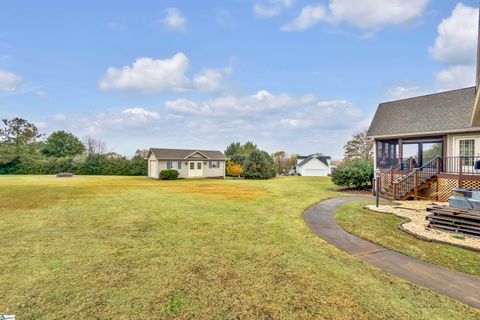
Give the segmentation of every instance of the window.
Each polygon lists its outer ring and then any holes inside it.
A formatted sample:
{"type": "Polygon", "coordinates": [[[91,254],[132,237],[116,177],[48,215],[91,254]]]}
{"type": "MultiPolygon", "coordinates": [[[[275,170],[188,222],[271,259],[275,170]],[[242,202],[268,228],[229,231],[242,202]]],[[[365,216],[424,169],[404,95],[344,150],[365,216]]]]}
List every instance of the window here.
{"type": "Polygon", "coordinates": [[[475,147],[475,140],[473,139],[464,139],[459,141],[459,155],[463,157],[464,157],[464,165],[467,166],[473,166],[474,161],[475,147]]]}
{"type": "Polygon", "coordinates": [[[181,161],[175,162],[171,161],[167,161],[167,168],[168,170],[173,169],[181,169],[182,164],[181,161]]]}
{"type": "Polygon", "coordinates": [[[209,164],[209,168],[220,168],[220,161],[210,161],[209,164]]]}
{"type": "Polygon", "coordinates": [[[190,162],[190,170],[194,170],[195,168],[195,163],[194,162],[190,162]]]}
{"type": "Polygon", "coordinates": [[[202,169],[202,163],[201,162],[197,162],[197,169],[200,170],[202,169]]]}

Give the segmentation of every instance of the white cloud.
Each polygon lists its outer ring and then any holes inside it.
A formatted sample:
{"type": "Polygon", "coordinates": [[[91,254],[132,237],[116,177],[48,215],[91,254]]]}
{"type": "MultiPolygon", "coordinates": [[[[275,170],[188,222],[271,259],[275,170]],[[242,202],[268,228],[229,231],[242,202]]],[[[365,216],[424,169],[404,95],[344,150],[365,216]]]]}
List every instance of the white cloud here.
{"type": "Polygon", "coordinates": [[[253,95],[241,97],[229,96],[220,97],[210,100],[198,102],[184,99],[179,99],[172,101],[167,101],[165,104],[167,110],[171,112],[195,115],[221,116],[231,114],[252,114],[263,112],[289,108],[295,106],[295,99],[284,93],[277,95],[273,95],[266,91],[262,90],[253,95]]]}
{"type": "Polygon", "coordinates": [[[402,86],[398,86],[388,89],[385,93],[385,97],[391,100],[398,100],[412,97],[419,96],[425,93],[425,91],[421,88],[417,86],[409,87],[402,86]]]}
{"type": "Polygon", "coordinates": [[[9,92],[11,92],[16,91],[19,87],[22,81],[22,77],[11,72],[5,71],[0,70],[0,91],[9,92]]]}
{"type": "Polygon", "coordinates": [[[454,9],[451,15],[440,23],[437,29],[438,33],[434,46],[430,47],[429,51],[432,57],[446,65],[447,68],[435,74],[435,84],[439,90],[448,90],[471,86],[475,85],[475,68],[478,33],[478,20],[479,10],[475,8],[459,3],[454,9]]]}
{"type": "Polygon", "coordinates": [[[228,10],[224,8],[221,8],[216,10],[216,19],[218,23],[224,26],[229,27],[231,28],[235,26],[235,20],[232,14],[228,10]]]}
{"type": "Polygon", "coordinates": [[[331,23],[346,23],[355,27],[366,30],[377,30],[386,26],[407,24],[422,16],[429,1],[430,0],[330,0],[329,7],[327,14],[321,5],[309,5],[304,7],[299,16],[282,27],[282,31],[300,31],[312,27],[321,21],[325,21],[331,23]]]}
{"type": "Polygon", "coordinates": [[[182,16],[181,11],[177,8],[167,8],[165,11],[165,16],[162,20],[162,23],[169,29],[183,32],[186,31],[186,25],[187,21],[185,17],[182,16]]]}
{"type": "Polygon", "coordinates": [[[222,86],[222,80],[233,72],[233,67],[228,67],[220,70],[214,69],[205,69],[199,73],[193,76],[193,80],[190,80],[186,73],[191,65],[186,55],[180,52],[176,54],[171,58],[163,59],[154,59],[147,57],[139,58],[130,66],[126,66],[120,69],[110,67],[99,83],[99,89],[106,91],[129,91],[152,92],[184,92],[189,91],[210,92],[220,90],[222,86]]]}
{"type": "Polygon", "coordinates": [[[475,66],[461,65],[455,65],[457,66],[452,66],[440,72],[435,75],[435,83],[439,90],[448,90],[469,87],[474,86],[475,82],[475,78],[476,70],[475,66]]]}
{"type": "Polygon", "coordinates": [[[127,115],[129,116],[131,121],[144,123],[149,121],[152,120],[160,119],[160,117],[159,113],[151,111],[146,110],[140,107],[135,107],[133,108],[129,108],[122,111],[121,112],[122,115],[127,115]]]}
{"type": "Polygon", "coordinates": [[[436,59],[446,64],[475,64],[478,34],[478,19],[479,13],[478,9],[472,8],[459,3],[453,11],[451,16],[443,20],[438,27],[438,35],[434,46],[429,48],[431,55],[436,59]]]}
{"type": "Polygon", "coordinates": [[[57,122],[64,121],[68,118],[63,114],[57,114],[55,115],[51,118],[55,121],[59,121],[57,122]]]}
{"type": "Polygon", "coordinates": [[[300,14],[298,17],[286,24],[281,27],[281,31],[302,31],[309,28],[313,26],[325,18],[325,9],[321,4],[316,6],[306,6],[302,9],[300,14]]]}
{"type": "Polygon", "coordinates": [[[154,123],[161,119],[160,114],[154,111],[150,111],[140,107],[133,107],[115,112],[101,112],[91,116],[78,118],[74,121],[72,121],[75,131],[80,131],[84,134],[97,134],[102,133],[114,135],[119,132],[122,133],[127,134],[136,130],[148,130],[143,127],[150,123],[154,123]]]}
{"type": "Polygon", "coordinates": [[[180,114],[185,117],[175,122],[180,126],[183,137],[175,140],[183,139],[200,143],[207,141],[223,146],[232,141],[239,141],[253,140],[271,151],[283,149],[291,152],[310,153],[319,150],[335,157],[342,155],[342,147],[352,133],[368,125],[368,118],[361,110],[345,100],[323,100],[313,95],[306,95],[299,97],[294,97],[286,93],[273,94],[261,89],[256,94],[238,97],[234,96],[223,97],[207,100],[195,100],[180,99],[167,102],[165,106],[167,113],[180,114]],[[310,150],[313,144],[316,150],[310,150]]]}
{"type": "Polygon", "coordinates": [[[271,0],[266,3],[254,3],[253,10],[254,14],[258,17],[265,18],[271,18],[279,15],[284,9],[292,6],[294,1],[292,0],[271,0]]]}
{"type": "Polygon", "coordinates": [[[48,101],[52,99],[50,97],[45,91],[41,90],[37,90],[35,93],[36,96],[42,100],[48,101]]]}
{"type": "Polygon", "coordinates": [[[430,0],[364,0],[360,1],[356,0],[331,0],[329,7],[331,11],[331,20],[336,21],[345,22],[362,29],[373,29],[391,25],[400,25],[409,23],[418,18],[422,15],[429,1],[430,0]]]}

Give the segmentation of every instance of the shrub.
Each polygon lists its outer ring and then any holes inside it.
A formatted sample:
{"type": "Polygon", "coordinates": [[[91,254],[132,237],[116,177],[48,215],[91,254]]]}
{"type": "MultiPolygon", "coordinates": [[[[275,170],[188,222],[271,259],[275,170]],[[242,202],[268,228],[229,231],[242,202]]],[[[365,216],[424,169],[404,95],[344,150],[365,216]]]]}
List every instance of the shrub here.
{"type": "Polygon", "coordinates": [[[373,176],[373,162],[368,160],[357,159],[357,160],[346,161],[333,170],[331,176],[333,183],[337,185],[342,187],[355,188],[364,188],[370,186],[372,182],[373,176]]]}
{"type": "Polygon", "coordinates": [[[178,178],[179,172],[175,170],[162,170],[160,173],[160,178],[163,180],[175,180],[178,178]]]}
{"type": "Polygon", "coordinates": [[[227,173],[229,176],[236,177],[240,176],[244,171],[244,167],[239,164],[229,164],[227,168],[227,173]]]}
{"type": "Polygon", "coordinates": [[[274,168],[274,164],[272,158],[267,152],[255,150],[250,153],[244,163],[244,169],[245,167],[244,175],[245,179],[270,179],[276,176],[276,172],[274,168]]]}

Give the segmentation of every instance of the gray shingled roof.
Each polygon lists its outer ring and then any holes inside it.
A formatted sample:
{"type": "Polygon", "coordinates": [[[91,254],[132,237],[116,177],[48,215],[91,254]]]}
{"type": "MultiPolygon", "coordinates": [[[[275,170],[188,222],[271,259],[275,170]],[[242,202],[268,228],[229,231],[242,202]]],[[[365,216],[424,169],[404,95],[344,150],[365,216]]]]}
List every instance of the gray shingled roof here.
{"type": "Polygon", "coordinates": [[[475,87],[471,87],[462,89],[389,102],[380,104],[373,119],[367,134],[369,137],[384,136],[405,135],[417,133],[426,133],[430,132],[434,133],[460,131],[468,129],[472,129],[470,122],[476,97],[475,87]]]}
{"type": "Polygon", "coordinates": [[[320,156],[313,154],[314,155],[304,156],[297,156],[297,159],[302,159],[304,160],[297,165],[300,166],[300,167],[307,163],[311,160],[315,158],[316,158],[327,166],[328,166],[328,160],[332,159],[331,158],[330,156],[320,156]]]}
{"type": "Polygon", "coordinates": [[[226,159],[225,155],[221,151],[208,150],[204,150],[182,149],[177,149],[155,148],[151,148],[149,152],[149,157],[152,152],[157,159],[173,160],[177,160],[184,159],[192,154],[196,152],[200,152],[206,156],[210,159],[215,160],[222,160],[226,159]]]}

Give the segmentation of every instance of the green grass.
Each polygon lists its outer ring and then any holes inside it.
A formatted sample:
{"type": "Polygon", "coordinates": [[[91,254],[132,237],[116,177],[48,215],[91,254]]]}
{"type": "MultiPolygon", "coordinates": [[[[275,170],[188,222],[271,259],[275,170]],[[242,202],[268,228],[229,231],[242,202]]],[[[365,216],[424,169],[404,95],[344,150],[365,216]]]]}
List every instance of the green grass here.
{"type": "Polygon", "coordinates": [[[367,203],[351,203],[343,206],[336,214],[337,221],[342,228],[347,231],[360,237],[381,245],[387,248],[422,260],[428,262],[475,276],[480,278],[480,253],[450,245],[420,240],[398,229],[398,227],[404,220],[393,215],[375,212],[361,208],[367,203]]]}
{"type": "Polygon", "coordinates": [[[0,300],[0,314],[14,314],[20,319],[332,319],[479,319],[480,311],[389,275],[346,254],[321,240],[309,231],[302,219],[304,209],[323,199],[340,196],[327,178],[283,177],[267,181],[223,180],[154,181],[143,178],[111,177],[79,177],[64,179],[42,176],[2,176],[0,180],[0,286],[2,293],[0,300]]]}

